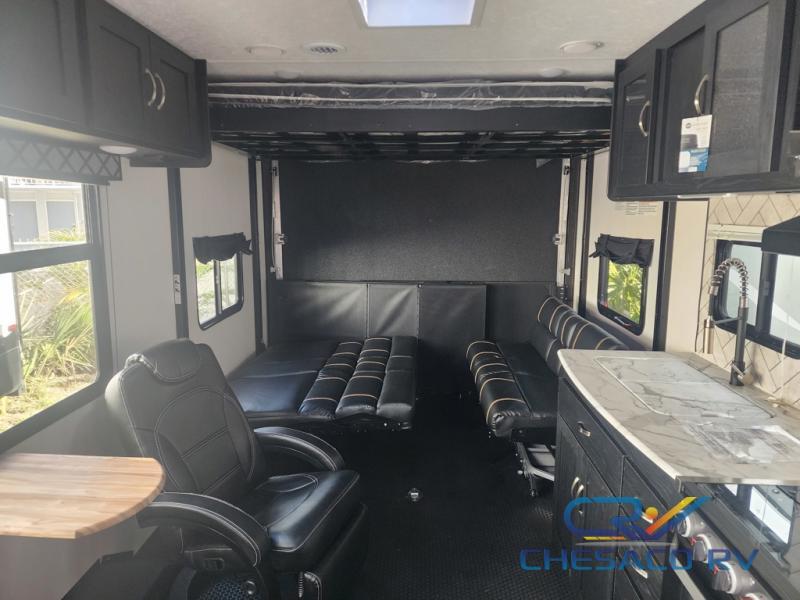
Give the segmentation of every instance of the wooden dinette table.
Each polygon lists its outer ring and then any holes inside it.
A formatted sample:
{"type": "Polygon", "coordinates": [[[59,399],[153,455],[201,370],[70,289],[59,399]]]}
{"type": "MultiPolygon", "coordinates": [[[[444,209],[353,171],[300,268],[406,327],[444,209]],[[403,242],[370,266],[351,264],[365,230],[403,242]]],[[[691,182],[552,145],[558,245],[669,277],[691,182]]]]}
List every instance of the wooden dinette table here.
{"type": "Polygon", "coordinates": [[[165,478],[162,467],[156,460],[146,458],[17,453],[0,455],[0,536],[11,536],[65,539],[75,539],[101,531],[128,519],[150,503],[163,489],[165,478]]]}

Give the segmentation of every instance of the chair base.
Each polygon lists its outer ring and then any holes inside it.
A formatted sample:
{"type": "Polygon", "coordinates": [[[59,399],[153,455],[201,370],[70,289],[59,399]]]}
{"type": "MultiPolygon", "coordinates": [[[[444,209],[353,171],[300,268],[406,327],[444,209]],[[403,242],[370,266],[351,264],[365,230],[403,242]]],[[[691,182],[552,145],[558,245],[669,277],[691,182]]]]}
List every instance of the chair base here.
{"type": "Polygon", "coordinates": [[[343,599],[354,577],[358,574],[366,558],[368,543],[368,515],[366,506],[361,505],[357,514],[313,571],[306,571],[299,574],[298,591],[300,600],[332,600],[343,599]]]}

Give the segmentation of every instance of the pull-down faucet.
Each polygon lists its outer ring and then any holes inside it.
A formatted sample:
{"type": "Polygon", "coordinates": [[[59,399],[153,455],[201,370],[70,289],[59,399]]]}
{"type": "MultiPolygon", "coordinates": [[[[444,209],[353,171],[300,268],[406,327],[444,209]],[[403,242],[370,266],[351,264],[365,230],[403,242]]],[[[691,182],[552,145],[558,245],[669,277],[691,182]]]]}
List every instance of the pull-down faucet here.
{"type": "Polygon", "coordinates": [[[748,313],[748,298],[747,293],[749,276],[745,263],[739,258],[729,258],[720,263],[711,279],[709,290],[709,299],[708,314],[704,321],[703,336],[703,352],[710,355],[713,351],[714,330],[716,325],[735,321],[737,325],[734,357],[731,366],[730,384],[740,386],[751,383],[753,378],[745,372],[744,352],[745,348],[748,313]],[[741,290],[739,300],[737,317],[714,321],[713,312],[716,299],[725,274],[733,267],[739,272],[741,290]]]}

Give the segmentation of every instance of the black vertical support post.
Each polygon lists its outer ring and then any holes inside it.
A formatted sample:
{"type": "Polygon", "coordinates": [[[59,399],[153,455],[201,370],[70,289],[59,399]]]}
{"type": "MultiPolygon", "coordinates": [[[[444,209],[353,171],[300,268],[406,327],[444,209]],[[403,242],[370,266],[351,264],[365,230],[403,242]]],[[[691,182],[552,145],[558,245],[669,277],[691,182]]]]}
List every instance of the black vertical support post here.
{"type": "Polygon", "coordinates": [[[251,239],[252,249],[253,289],[253,303],[255,326],[255,350],[257,354],[265,351],[263,323],[261,267],[261,246],[259,230],[258,205],[257,172],[256,160],[253,156],[248,159],[249,196],[250,204],[251,239]]]}
{"type": "Polygon", "coordinates": [[[180,170],[176,168],[168,168],[167,173],[170,223],[173,276],[173,288],[175,300],[176,334],[178,338],[189,337],[188,314],[186,287],[186,268],[182,206],[180,170]]]}
{"type": "Polygon", "coordinates": [[[676,204],[672,202],[664,202],[662,210],[662,222],[659,257],[657,292],[653,344],[653,351],[663,351],[666,347],[671,273],[672,269],[672,260],[675,231],[675,220],[676,204]]]}
{"type": "Polygon", "coordinates": [[[586,318],[586,303],[590,245],[591,244],[590,233],[592,202],[593,174],[594,164],[594,155],[590,154],[586,157],[584,207],[583,210],[581,271],[580,276],[578,306],[578,312],[580,316],[586,318]]]}
{"type": "Polygon", "coordinates": [[[566,243],[564,268],[569,270],[564,280],[565,292],[565,301],[572,306],[575,295],[575,274],[577,239],[577,223],[580,188],[581,158],[573,157],[570,161],[569,185],[567,210],[566,243]]]}

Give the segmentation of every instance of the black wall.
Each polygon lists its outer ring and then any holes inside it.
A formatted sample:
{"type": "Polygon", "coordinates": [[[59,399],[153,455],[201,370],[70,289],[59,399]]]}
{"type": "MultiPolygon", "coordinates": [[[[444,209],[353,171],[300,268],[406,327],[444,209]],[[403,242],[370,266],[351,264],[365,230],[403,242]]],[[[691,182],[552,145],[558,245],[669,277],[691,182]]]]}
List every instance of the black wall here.
{"type": "Polygon", "coordinates": [[[560,161],[553,161],[537,169],[534,160],[501,160],[472,163],[453,162],[428,164],[381,162],[313,163],[286,160],[280,164],[280,178],[283,230],[289,240],[283,251],[285,279],[335,281],[545,281],[555,281],[556,249],[551,240],[557,229],[560,188],[560,161]]]}

